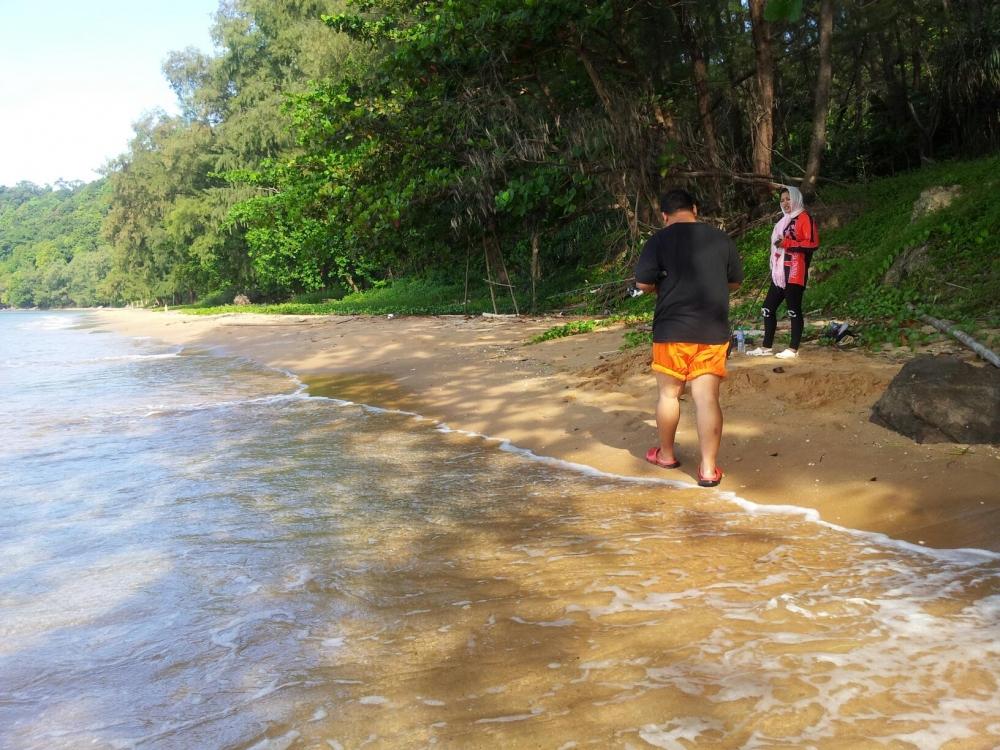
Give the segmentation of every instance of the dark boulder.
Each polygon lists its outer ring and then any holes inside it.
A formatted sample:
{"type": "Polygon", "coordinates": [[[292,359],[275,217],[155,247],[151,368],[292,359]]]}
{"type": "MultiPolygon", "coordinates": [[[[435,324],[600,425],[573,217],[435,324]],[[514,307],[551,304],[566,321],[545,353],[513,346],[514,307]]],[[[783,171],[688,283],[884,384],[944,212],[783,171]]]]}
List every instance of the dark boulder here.
{"type": "Polygon", "coordinates": [[[909,437],[919,443],[951,442],[965,444],[1000,444],[1000,369],[990,366],[980,367],[969,364],[953,356],[925,356],[917,357],[906,364],[894,378],[872,410],[870,421],[909,437]]]}

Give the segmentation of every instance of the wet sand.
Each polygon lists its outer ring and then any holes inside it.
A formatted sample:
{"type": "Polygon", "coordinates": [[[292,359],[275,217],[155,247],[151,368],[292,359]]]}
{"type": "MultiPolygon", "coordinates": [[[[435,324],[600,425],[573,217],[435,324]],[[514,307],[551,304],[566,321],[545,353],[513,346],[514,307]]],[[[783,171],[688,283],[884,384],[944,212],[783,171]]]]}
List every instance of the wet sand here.
{"type": "MultiPolygon", "coordinates": [[[[216,348],[298,374],[318,394],[415,412],[456,429],[502,438],[536,453],[627,476],[655,476],[694,484],[697,465],[693,411],[685,402],[678,437],[680,469],[666,471],[647,464],[642,455],[656,440],[654,419],[655,387],[646,351],[620,352],[622,330],[610,329],[532,345],[527,340],[567,318],[357,317],[242,315],[199,316],[138,310],[102,310],[91,313],[100,325],[130,336],[145,336],[189,347],[216,348]]],[[[872,355],[807,346],[796,362],[733,357],[723,392],[725,424],[720,462],[727,473],[721,488],[755,503],[797,506],[815,511],[823,521],[936,548],[978,548],[1000,551],[1000,446],[922,445],[867,421],[871,407],[904,362],[904,355],[872,355]]]]}

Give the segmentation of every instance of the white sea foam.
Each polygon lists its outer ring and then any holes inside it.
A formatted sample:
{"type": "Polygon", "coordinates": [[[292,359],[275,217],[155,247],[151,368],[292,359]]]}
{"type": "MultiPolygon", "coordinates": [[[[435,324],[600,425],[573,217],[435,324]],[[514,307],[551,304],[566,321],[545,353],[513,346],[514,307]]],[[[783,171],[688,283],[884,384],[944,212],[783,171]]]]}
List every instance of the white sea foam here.
{"type": "Polygon", "coordinates": [[[292,730],[281,736],[276,738],[266,738],[252,745],[248,750],[288,750],[300,737],[301,733],[295,730],[292,730]]]}
{"type": "Polygon", "coordinates": [[[311,566],[305,565],[301,565],[292,568],[286,572],[284,587],[284,591],[294,591],[302,589],[311,581],[315,579],[315,574],[311,566]]]}
{"type": "Polygon", "coordinates": [[[254,611],[246,615],[233,619],[225,625],[211,630],[209,636],[211,643],[219,647],[236,653],[244,642],[252,637],[247,626],[262,621],[294,622],[294,615],[286,611],[280,610],[254,611]]]}
{"type": "Polygon", "coordinates": [[[80,320],[80,315],[63,314],[51,315],[33,316],[18,326],[19,330],[36,330],[53,331],[70,329],[76,326],[80,320]]]}
{"type": "Polygon", "coordinates": [[[533,708],[529,713],[525,713],[483,718],[476,720],[475,724],[484,724],[505,723],[525,721],[536,717],[540,715],[544,712],[542,708],[533,708]]]}
{"type": "Polygon", "coordinates": [[[559,628],[570,627],[576,624],[575,620],[567,618],[550,621],[529,621],[516,616],[514,616],[509,619],[519,624],[531,625],[541,627],[554,627],[559,628]]]}
{"type": "Polygon", "coordinates": [[[253,405],[267,405],[291,402],[308,398],[298,390],[292,393],[279,394],[228,401],[205,401],[182,405],[151,404],[145,406],[143,416],[148,417],[208,411],[236,409],[253,405]]]}
{"type": "Polygon", "coordinates": [[[701,591],[695,590],[673,593],[653,593],[638,595],[619,587],[604,587],[602,588],[588,588],[588,592],[604,592],[612,595],[609,603],[603,606],[593,606],[585,607],[578,605],[570,605],[566,607],[566,612],[586,612],[593,620],[612,614],[633,611],[663,612],[681,609],[682,605],[677,601],[689,598],[697,598],[703,595],[701,591]]]}
{"type": "Polygon", "coordinates": [[[721,732],[725,730],[725,726],[717,720],[698,717],[681,717],[662,724],[650,724],[645,726],[640,730],[639,735],[644,741],[653,746],[665,750],[688,750],[689,746],[687,742],[695,743],[696,747],[702,735],[710,731],[721,732]]]}
{"type": "Polygon", "coordinates": [[[66,364],[83,364],[124,361],[128,362],[135,361],[163,360],[176,358],[181,355],[183,351],[183,346],[174,351],[159,353],[133,354],[128,354],[114,355],[83,360],[66,362],[66,364]]]}
{"type": "MultiPolygon", "coordinates": [[[[881,533],[855,529],[832,523],[823,519],[817,510],[800,506],[755,503],[732,492],[714,489],[715,496],[735,504],[750,514],[771,514],[795,516],[810,522],[863,539],[941,560],[966,565],[976,565],[1000,559],[1000,552],[974,548],[942,549],[906,542],[881,533]]],[[[587,465],[538,454],[529,449],[518,446],[507,438],[492,436],[477,432],[453,428],[445,423],[405,410],[383,408],[335,398],[313,396],[341,406],[355,406],[374,413],[400,415],[432,423],[437,431],[447,434],[458,434],[497,443],[499,449],[536,462],[572,471],[582,475],[647,485],[652,485],[683,489],[700,489],[697,484],[678,480],[617,474],[600,470],[587,465]]]]}

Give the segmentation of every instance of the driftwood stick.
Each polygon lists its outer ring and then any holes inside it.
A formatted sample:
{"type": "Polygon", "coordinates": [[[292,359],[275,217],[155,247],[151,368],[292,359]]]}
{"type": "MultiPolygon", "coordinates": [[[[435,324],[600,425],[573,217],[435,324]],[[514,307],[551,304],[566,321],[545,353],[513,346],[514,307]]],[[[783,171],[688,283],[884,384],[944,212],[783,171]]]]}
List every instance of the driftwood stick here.
{"type": "Polygon", "coordinates": [[[925,314],[917,312],[914,307],[910,304],[911,311],[915,312],[919,319],[931,325],[942,332],[950,335],[968,347],[983,359],[1000,369],[1000,355],[993,351],[970,336],[943,321],[925,314]]]}

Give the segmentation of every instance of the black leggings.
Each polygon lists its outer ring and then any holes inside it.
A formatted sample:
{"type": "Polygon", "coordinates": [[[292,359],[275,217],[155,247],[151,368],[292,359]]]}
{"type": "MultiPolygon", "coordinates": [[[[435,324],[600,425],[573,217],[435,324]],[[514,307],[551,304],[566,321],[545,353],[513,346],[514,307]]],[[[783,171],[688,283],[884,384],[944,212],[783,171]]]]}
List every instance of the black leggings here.
{"type": "Polygon", "coordinates": [[[787,310],[791,325],[791,339],[789,348],[797,350],[800,344],[804,323],[802,308],[802,302],[805,287],[797,284],[789,284],[783,289],[775,285],[772,281],[768,292],[763,304],[762,310],[764,321],[764,331],[763,348],[772,348],[777,326],[776,311],[781,302],[785,300],[787,310]]]}

